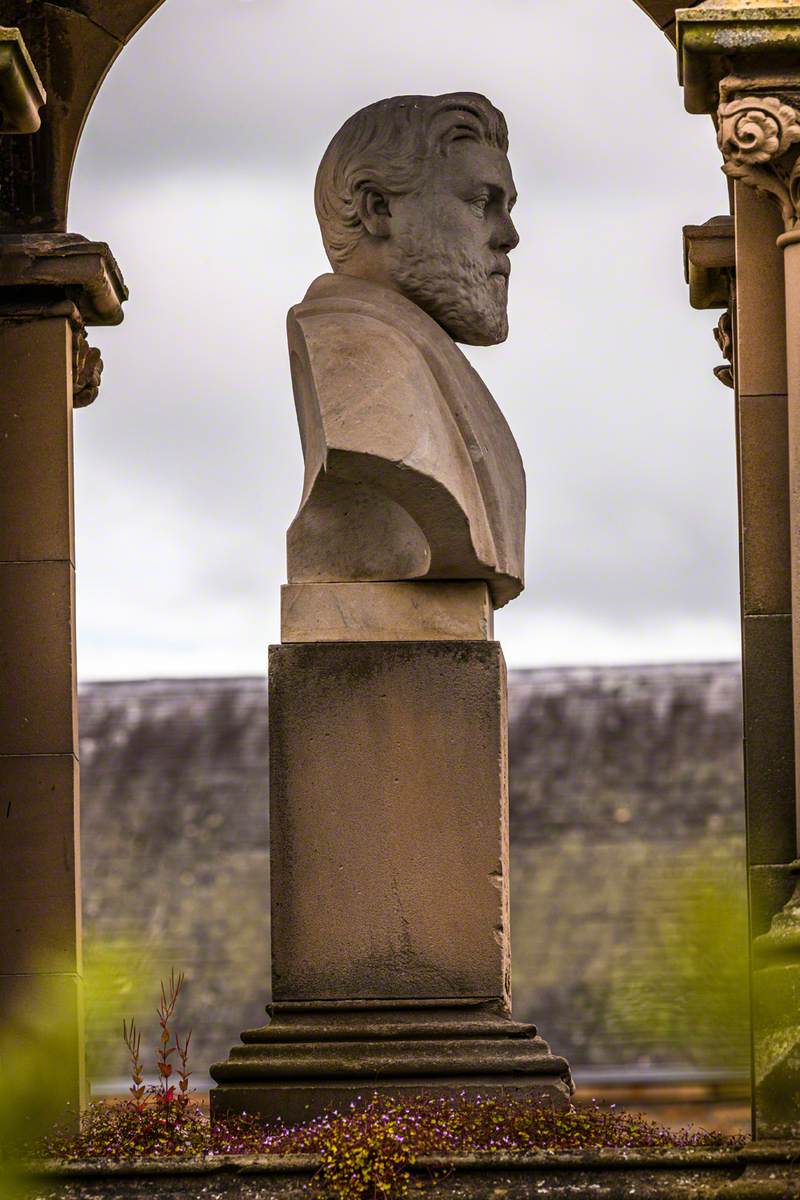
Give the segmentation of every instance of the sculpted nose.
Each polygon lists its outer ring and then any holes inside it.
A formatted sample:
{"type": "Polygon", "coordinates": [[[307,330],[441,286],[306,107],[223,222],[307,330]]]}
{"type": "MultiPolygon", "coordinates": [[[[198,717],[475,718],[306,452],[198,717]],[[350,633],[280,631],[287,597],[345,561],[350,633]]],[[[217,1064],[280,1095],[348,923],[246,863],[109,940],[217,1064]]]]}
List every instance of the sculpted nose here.
{"type": "Polygon", "coordinates": [[[496,247],[508,253],[519,244],[519,235],[511,217],[510,213],[506,213],[500,224],[497,234],[496,247]]]}

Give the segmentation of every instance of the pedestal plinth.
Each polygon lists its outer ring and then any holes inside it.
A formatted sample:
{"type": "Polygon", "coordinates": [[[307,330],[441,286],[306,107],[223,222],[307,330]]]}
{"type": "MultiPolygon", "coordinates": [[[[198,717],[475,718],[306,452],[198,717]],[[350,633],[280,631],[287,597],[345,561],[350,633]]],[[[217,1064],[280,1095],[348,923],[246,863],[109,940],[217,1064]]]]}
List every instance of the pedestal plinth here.
{"type": "Polygon", "coordinates": [[[295,1121],[375,1091],[412,1094],[511,1089],[567,1102],[571,1086],[567,1062],[553,1055],[533,1028],[510,1020],[510,949],[508,920],[507,731],[505,666],[498,642],[472,640],[308,643],[272,647],[270,654],[270,771],[273,1005],[271,1025],[245,1033],[227,1061],[212,1068],[214,1114],[244,1110],[295,1121]]]}

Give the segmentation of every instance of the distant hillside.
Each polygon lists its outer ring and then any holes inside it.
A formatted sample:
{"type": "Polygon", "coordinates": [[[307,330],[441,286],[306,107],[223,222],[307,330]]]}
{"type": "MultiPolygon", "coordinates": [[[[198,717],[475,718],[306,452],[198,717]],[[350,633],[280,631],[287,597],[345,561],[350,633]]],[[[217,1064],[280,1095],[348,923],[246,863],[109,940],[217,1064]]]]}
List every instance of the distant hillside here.
{"type": "MultiPolygon", "coordinates": [[[[735,664],[513,671],[509,683],[512,858],[512,932],[516,1015],[534,1020],[556,1049],[580,1065],[627,1066],[648,1062],[725,1065],[744,1057],[743,1029],[687,1029],[686,1043],[676,1047],[646,1012],[638,1022],[619,978],[646,977],[661,951],[663,926],[687,926],[685,877],[705,883],[739,913],[743,895],[743,820],[740,673],[735,664]]],[[[115,1029],[123,1013],[151,1011],[158,978],[174,965],[187,971],[186,1023],[194,1028],[194,1060],[198,1073],[226,1053],[241,1029],[261,1022],[268,997],[267,706],[263,680],[221,679],[88,684],[80,688],[84,916],[89,972],[103,966],[108,1015],[90,1014],[90,1069],[97,1078],[124,1074],[127,1064],[115,1029]],[[129,988],[129,976],[139,974],[151,982],[141,1000],[129,988]]]]}

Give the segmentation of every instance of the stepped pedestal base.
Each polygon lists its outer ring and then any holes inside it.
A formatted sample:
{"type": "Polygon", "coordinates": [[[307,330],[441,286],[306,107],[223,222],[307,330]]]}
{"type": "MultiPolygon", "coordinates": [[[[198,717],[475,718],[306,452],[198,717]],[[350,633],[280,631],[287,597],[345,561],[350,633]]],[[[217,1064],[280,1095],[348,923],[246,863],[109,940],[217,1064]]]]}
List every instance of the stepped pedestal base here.
{"type": "Polygon", "coordinates": [[[218,1084],[211,1094],[212,1117],[247,1112],[293,1124],[311,1119],[327,1109],[342,1109],[375,1093],[401,1097],[509,1093],[544,1099],[560,1108],[567,1105],[573,1088],[566,1060],[553,1055],[533,1026],[514,1022],[497,1005],[470,1001],[422,1006],[418,1000],[405,1006],[400,1002],[353,1007],[353,1003],[277,1004],[269,1008],[273,1021],[261,1029],[246,1031],[226,1062],[212,1066],[211,1074],[218,1084]]]}

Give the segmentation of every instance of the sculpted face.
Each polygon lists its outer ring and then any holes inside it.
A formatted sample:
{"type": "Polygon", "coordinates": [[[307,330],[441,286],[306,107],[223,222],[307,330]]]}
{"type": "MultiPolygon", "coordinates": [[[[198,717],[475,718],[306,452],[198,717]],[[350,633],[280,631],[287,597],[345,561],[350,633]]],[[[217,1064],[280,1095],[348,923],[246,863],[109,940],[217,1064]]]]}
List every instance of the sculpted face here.
{"type": "Polygon", "coordinates": [[[454,143],[447,154],[434,158],[418,191],[387,200],[383,263],[392,285],[434,318],[456,341],[474,345],[493,345],[504,341],[508,334],[507,307],[511,252],[520,241],[510,215],[517,196],[509,162],[503,151],[484,143],[466,140],[454,143]]]}

